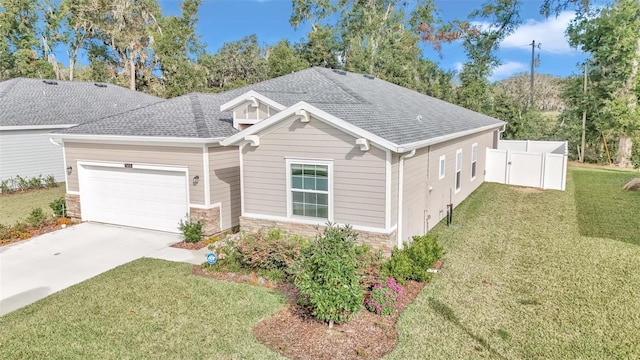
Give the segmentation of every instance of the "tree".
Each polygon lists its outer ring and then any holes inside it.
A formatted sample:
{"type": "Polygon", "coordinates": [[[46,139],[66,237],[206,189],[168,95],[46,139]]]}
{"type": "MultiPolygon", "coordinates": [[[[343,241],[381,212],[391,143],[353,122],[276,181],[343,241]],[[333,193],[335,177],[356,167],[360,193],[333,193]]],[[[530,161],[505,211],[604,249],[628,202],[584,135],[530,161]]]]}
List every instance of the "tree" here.
{"type": "Polygon", "coordinates": [[[636,0],[619,0],[608,6],[579,13],[567,30],[571,44],[582,49],[589,54],[589,77],[591,81],[588,91],[598,96],[591,97],[591,106],[595,113],[593,119],[595,127],[600,133],[609,132],[616,135],[618,140],[616,163],[622,167],[630,166],[634,140],[640,130],[640,113],[638,108],[639,82],[638,70],[640,58],[640,8],[636,0]]]}
{"type": "Polygon", "coordinates": [[[205,54],[197,61],[206,69],[208,86],[216,91],[225,91],[261,81],[266,79],[267,69],[267,64],[265,60],[262,56],[262,49],[258,44],[257,35],[250,35],[238,41],[225,43],[215,55],[205,54]]]}
{"type": "Polygon", "coordinates": [[[265,56],[267,62],[268,72],[268,77],[273,78],[301,70],[309,67],[309,63],[296,51],[287,40],[282,40],[275,45],[267,49],[265,56]]]}
{"type": "Polygon", "coordinates": [[[53,68],[47,60],[43,45],[40,41],[42,37],[42,29],[37,26],[43,20],[41,16],[42,8],[37,0],[0,0],[0,9],[4,9],[0,14],[0,38],[2,43],[0,47],[0,77],[4,78],[20,76],[25,77],[44,77],[51,78],[55,76],[53,68]]]}

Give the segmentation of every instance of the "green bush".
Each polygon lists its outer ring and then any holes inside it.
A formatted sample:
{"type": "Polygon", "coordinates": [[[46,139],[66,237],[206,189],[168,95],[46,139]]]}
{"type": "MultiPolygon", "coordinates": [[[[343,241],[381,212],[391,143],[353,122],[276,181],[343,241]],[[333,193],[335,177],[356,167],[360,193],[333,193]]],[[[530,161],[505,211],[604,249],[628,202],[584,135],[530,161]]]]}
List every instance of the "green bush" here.
{"type": "Polygon", "coordinates": [[[179,225],[179,229],[183,234],[185,242],[189,243],[193,243],[197,242],[201,240],[203,236],[203,223],[200,221],[192,221],[189,217],[186,221],[180,220],[179,225]]]}
{"type": "Polygon", "coordinates": [[[303,248],[299,263],[299,270],[296,275],[294,283],[300,294],[300,298],[310,307],[311,314],[320,320],[328,322],[331,328],[334,322],[339,323],[347,321],[360,307],[363,301],[363,296],[358,275],[356,270],[357,262],[356,244],[357,234],[350,226],[341,227],[328,224],[324,230],[323,234],[303,248]]]}
{"type": "Polygon", "coordinates": [[[42,180],[42,175],[38,175],[40,176],[29,178],[28,181],[28,188],[31,189],[38,189],[42,187],[42,183],[43,179],[42,180]]]}
{"type": "Polygon", "coordinates": [[[50,207],[53,211],[55,216],[58,217],[66,217],[66,202],[64,197],[63,197],[56,199],[49,204],[50,207]]]}
{"type": "Polygon", "coordinates": [[[267,231],[261,231],[254,233],[242,233],[240,237],[234,244],[235,249],[240,257],[242,265],[252,270],[279,271],[286,275],[290,275],[293,267],[300,256],[302,247],[308,242],[305,238],[298,236],[293,236],[286,233],[277,228],[272,228],[267,231]]]}
{"type": "Polygon", "coordinates": [[[49,188],[58,186],[58,184],[56,181],[54,176],[52,175],[48,175],[44,180],[45,186],[49,188]]]}
{"type": "Polygon", "coordinates": [[[421,236],[414,236],[412,242],[401,250],[396,248],[393,250],[391,258],[382,265],[384,275],[398,279],[402,284],[406,280],[425,281],[431,278],[431,274],[425,271],[432,267],[434,263],[444,255],[443,247],[437,241],[436,237],[429,234],[421,236]]]}
{"type": "Polygon", "coordinates": [[[28,217],[27,216],[26,222],[33,227],[38,228],[42,226],[46,221],[47,217],[42,208],[38,207],[38,208],[33,209],[28,217]]]}

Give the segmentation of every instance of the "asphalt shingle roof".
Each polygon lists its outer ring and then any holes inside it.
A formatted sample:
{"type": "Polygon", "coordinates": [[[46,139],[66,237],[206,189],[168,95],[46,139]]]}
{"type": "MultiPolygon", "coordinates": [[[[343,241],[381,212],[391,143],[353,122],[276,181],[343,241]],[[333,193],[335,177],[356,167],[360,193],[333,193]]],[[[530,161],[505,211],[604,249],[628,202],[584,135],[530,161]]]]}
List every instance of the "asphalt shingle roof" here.
{"type": "Polygon", "coordinates": [[[287,107],[299,102],[304,101],[343,120],[399,145],[420,141],[492,125],[499,126],[501,121],[370,76],[323,68],[315,67],[220,94],[209,94],[195,93],[171,99],[136,110],[120,114],[62,131],[66,133],[83,134],[189,137],[202,138],[225,138],[237,132],[232,126],[232,113],[219,111],[221,105],[251,90],[255,91],[287,107]]]}
{"type": "Polygon", "coordinates": [[[0,126],[33,126],[75,124],[82,124],[100,119],[105,117],[139,108],[161,101],[162,99],[114,85],[85,82],[55,81],[36,79],[16,78],[0,82],[0,126]]]}

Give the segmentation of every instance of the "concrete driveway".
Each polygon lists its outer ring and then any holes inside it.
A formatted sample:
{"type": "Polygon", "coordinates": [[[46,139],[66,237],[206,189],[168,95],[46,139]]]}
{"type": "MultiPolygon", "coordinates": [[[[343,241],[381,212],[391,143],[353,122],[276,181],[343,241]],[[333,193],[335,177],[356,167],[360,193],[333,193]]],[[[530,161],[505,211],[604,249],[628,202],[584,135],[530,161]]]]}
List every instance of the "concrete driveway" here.
{"type": "Polygon", "coordinates": [[[88,279],[108,270],[153,253],[181,240],[181,235],[163,232],[92,223],[83,223],[71,227],[36,237],[30,240],[6,246],[0,248],[0,316],[32,303],[53,293],[88,279]]]}

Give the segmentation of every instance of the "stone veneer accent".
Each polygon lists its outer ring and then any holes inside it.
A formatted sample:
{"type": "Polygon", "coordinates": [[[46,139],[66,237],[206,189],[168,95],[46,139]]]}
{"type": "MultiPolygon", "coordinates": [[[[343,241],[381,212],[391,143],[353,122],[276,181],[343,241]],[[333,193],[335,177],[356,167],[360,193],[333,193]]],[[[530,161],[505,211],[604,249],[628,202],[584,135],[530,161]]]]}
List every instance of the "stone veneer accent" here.
{"type": "Polygon", "coordinates": [[[209,236],[218,233],[222,231],[220,221],[220,207],[209,208],[211,209],[190,208],[190,216],[191,220],[195,221],[199,220],[203,222],[203,231],[204,235],[209,236]]]}
{"type": "MultiPolygon", "coordinates": [[[[291,222],[267,220],[241,216],[240,219],[240,230],[245,231],[254,232],[272,227],[277,227],[290,233],[305,236],[314,236],[322,232],[323,226],[318,226],[291,222]]],[[[355,230],[359,233],[358,239],[376,249],[382,250],[385,255],[390,255],[391,251],[396,244],[396,230],[389,234],[355,230]]]]}
{"type": "Polygon", "coordinates": [[[80,195],[74,194],[65,194],[66,204],[67,217],[68,217],[75,221],[80,222],[81,220],[81,214],[80,195]]]}

